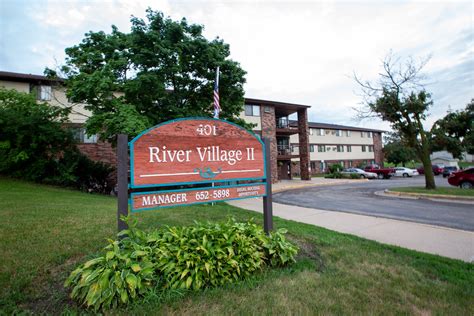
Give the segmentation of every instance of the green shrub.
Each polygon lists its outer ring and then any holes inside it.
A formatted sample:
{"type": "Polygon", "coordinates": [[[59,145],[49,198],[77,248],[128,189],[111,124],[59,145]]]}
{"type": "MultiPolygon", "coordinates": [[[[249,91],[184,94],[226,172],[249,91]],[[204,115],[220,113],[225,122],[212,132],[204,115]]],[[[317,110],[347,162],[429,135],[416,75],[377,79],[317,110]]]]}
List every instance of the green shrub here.
{"type": "Polygon", "coordinates": [[[92,161],[79,152],[73,139],[71,131],[62,126],[67,120],[69,109],[42,103],[38,103],[33,95],[0,88],[0,174],[37,182],[71,187],[91,192],[109,193],[112,189],[110,183],[106,181],[113,168],[102,163],[92,161]]]}
{"type": "Polygon", "coordinates": [[[153,259],[153,255],[150,248],[127,240],[121,242],[115,241],[111,241],[110,245],[105,248],[106,252],[104,255],[88,261],[73,271],[65,282],[65,286],[72,287],[71,297],[81,302],[88,307],[93,306],[96,310],[102,307],[115,307],[121,304],[125,304],[139,296],[143,295],[154,286],[155,276],[155,271],[153,259]]]}
{"type": "Polygon", "coordinates": [[[267,236],[262,229],[253,222],[241,223],[230,220],[225,223],[195,223],[195,225],[183,227],[167,227],[147,233],[136,228],[132,222],[130,229],[120,233],[124,238],[119,241],[110,241],[110,245],[106,247],[103,255],[87,262],[72,272],[65,283],[65,287],[72,287],[71,297],[85,305],[96,309],[113,307],[136,299],[155,287],[162,289],[190,289],[195,290],[222,285],[244,278],[265,267],[283,266],[294,261],[298,248],[285,239],[286,230],[279,230],[267,236]]]}
{"type": "Polygon", "coordinates": [[[327,178],[339,179],[342,178],[343,175],[339,172],[335,172],[333,173],[328,174],[324,177],[327,178]]]}
{"type": "Polygon", "coordinates": [[[331,164],[333,165],[329,165],[329,171],[332,175],[333,174],[337,173],[343,170],[343,167],[339,164],[331,164]]]}

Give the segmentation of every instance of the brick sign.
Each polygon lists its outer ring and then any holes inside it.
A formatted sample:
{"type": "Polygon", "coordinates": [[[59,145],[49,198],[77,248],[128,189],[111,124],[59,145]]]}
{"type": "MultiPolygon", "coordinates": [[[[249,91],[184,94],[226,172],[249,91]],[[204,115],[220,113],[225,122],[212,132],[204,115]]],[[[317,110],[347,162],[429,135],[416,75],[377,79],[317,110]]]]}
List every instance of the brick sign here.
{"type": "Polygon", "coordinates": [[[264,196],[266,192],[265,184],[251,184],[250,185],[222,186],[208,188],[188,189],[169,191],[163,191],[136,193],[131,193],[131,211],[135,212],[173,206],[195,204],[214,202],[221,201],[247,198],[264,196]]]}
{"type": "Polygon", "coordinates": [[[252,133],[237,125],[222,120],[203,118],[191,118],[167,122],[146,131],[135,138],[130,142],[131,168],[131,188],[137,188],[174,185],[246,180],[259,180],[265,178],[264,147],[262,141],[252,133]]]}

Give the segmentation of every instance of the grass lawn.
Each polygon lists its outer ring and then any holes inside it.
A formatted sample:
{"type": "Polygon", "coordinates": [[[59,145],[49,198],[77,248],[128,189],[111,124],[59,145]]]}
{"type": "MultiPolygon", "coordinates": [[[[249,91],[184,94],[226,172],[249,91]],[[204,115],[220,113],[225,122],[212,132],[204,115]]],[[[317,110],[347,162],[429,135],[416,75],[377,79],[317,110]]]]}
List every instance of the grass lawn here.
{"type": "MultiPolygon", "coordinates": [[[[275,226],[288,228],[291,239],[303,246],[297,263],[288,268],[263,271],[250,279],[229,286],[197,292],[176,291],[170,292],[157,291],[126,309],[114,310],[109,314],[249,314],[268,315],[279,314],[431,314],[474,315],[474,264],[421,253],[379,243],[309,225],[275,218],[275,226]]],[[[0,314],[10,314],[23,311],[48,314],[83,313],[83,309],[70,300],[62,284],[72,270],[106,245],[105,239],[113,237],[116,229],[116,200],[111,197],[87,194],[4,178],[0,178],[0,259],[0,314]]],[[[141,228],[189,224],[196,220],[225,221],[229,215],[243,221],[253,217],[261,223],[261,215],[221,203],[213,207],[204,205],[189,207],[172,208],[137,214],[141,228]]]]}
{"type": "Polygon", "coordinates": [[[474,162],[460,161],[458,163],[459,167],[466,168],[474,166],[474,162]]]}
{"type": "Polygon", "coordinates": [[[470,189],[461,189],[457,187],[438,187],[434,190],[428,190],[422,187],[399,187],[395,188],[391,188],[390,191],[399,192],[413,193],[432,194],[446,195],[459,196],[463,196],[474,197],[474,190],[470,189]]]}

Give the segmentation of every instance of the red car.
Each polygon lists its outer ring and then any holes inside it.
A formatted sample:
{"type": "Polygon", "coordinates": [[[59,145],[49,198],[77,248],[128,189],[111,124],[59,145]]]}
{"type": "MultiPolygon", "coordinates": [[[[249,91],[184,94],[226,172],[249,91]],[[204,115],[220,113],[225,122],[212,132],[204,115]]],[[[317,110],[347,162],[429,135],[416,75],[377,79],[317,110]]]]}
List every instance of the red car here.
{"type": "Polygon", "coordinates": [[[454,186],[459,186],[460,188],[467,189],[472,189],[474,186],[474,168],[469,168],[467,169],[452,173],[448,178],[448,183],[454,186]]]}
{"type": "MultiPolygon", "coordinates": [[[[435,176],[436,176],[443,173],[443,170],[444,168],[437,165],[432,165],[432,169],[435,176]]],[[[421,166],[417,168],[417,170],[419,173],[420,174],[424,174],[424,168],[425,167],[421,166]]]]}

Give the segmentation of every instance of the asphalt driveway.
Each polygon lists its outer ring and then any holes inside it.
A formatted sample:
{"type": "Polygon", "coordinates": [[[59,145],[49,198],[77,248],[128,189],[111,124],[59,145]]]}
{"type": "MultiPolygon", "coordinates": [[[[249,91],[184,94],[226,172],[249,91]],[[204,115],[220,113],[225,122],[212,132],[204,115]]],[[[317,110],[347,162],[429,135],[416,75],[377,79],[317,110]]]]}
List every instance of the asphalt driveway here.
{"type": "MultiPolygon", "coordinates": [[[[387,180],[374,180],[341,185],[310,187],[277,193],[273,196],[274,202],[310,208],[359,214],[416,222],[470,231],[474,231],[474,204],[464,204],[445,201],[433,201],[379,196],[374,193],[389,188],[405,186],[424,186],[424,176],[410,178],[394,178],[387,180]]],[[[437,186],[450,186],[442,176],[436,176],[436,182],[437,186]]]]}

